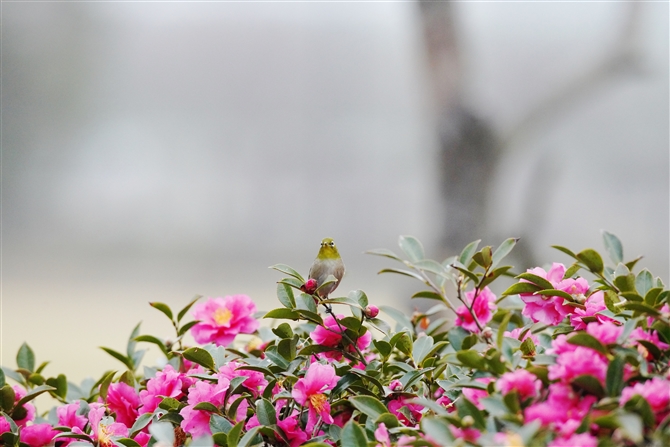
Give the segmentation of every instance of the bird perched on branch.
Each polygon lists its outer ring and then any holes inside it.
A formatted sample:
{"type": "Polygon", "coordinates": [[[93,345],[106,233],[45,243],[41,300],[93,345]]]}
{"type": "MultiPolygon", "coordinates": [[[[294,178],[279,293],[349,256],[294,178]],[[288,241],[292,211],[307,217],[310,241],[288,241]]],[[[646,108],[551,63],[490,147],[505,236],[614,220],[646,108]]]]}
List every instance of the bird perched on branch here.
{"type": "Polygon", "coordinates": [[[324,299],[337,288],[345,272],[345,267],[337,248],[332,238],[323,238],[318,254],[309,272],[309,279],[305,286],[313,280],[316,281],[315,289],[317,294],[324,299]],[[337,280],[325,285],[323,284],[327,282],[330,274],[337,280]]]}

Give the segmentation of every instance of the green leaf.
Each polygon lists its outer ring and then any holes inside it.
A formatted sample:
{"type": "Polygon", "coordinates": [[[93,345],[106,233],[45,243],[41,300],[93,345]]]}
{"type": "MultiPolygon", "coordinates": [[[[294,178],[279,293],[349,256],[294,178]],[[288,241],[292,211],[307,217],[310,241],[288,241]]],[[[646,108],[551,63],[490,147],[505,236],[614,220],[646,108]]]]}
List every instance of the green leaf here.
{"type": "Polygon", "coordinates": [[[59,440],[63,438],[70,438],[83,440],[89,442],[93,445],[93,440],[89,435],[83,434],[79,434],[71,432],[65,432],[57,434],[54,438],[55,440],[59,440]]]}
{"type": "Polygon", "coordinates": [[[447,337],[454,350],[459,351],[462,349],[462,344],[464,339],[470,335],[468,331],[461,327],[456,327],[449,330],[447,337]]]}
{"type": "Polygon", "coordinates": [[[521,409],[519,401],[519,395],[516,390],[512,390],[503,396],[503,400],[508,409],[514,414],[519,413],[521,409]]]}
{"type": "Polygon", "coordinates": [[[653,428],[655,424],[655,417],[653,412],[649,403],[645,398],[638,394],[631,397],[624,405],[624,409],[634,412],[640,415],[642,419],[646,426],[653,428]]]}
{"type": "Polygon", "coordinates": [[[150,423],[154,413],[143,413],[137,418],[129,432],[129,436],[133,437],[143,429],[150,423]]]}
{"type": "Polygon", "coordinates": [[[183,335],[195,325],[199,322],[198,320],[194,320],[187,323],[180,327],[178,333],[179,338],[183,335]]]}
{"type": "Polygon", "coordinates": [[[583,332],[579,332],[567,339],[568,343],[575,345],[587,347],[595,350],[603,354],[607,355],[608,351],[606,347],[597,339],[589,334],[583,332]]]}
{"type": "Polygon", "coordinates": [[[518,275],[514,278],[519,279],[523,279],[528,281],[538,286],[542,289],[553,289],[554,287],[548,280],[532,273],[527,272],[518,275]]]}
{"type": "Polygon", "coordinates": [[[446,269],[443,265],[438,262],[431,259],[423,259],[414,263],[415,268],[432,273],[438,275],[442,275],[446,273],[446,269]]]}
{"type": "Polygon", "coordinates": [[[647,292],[644,296],[644,302],[650,306],[654,307],[657,303],[657,299],[661,293],[662,293],[663,289],[659,287],[655,287],[651,289],[647,291],[647,292]]]}
{"type": "Polygon", "coordinates": [[[420,241],[412,236],[400,236],[398,243],[403,252],[408,256],[411,261],[415,262],[421,260],[425,258],[424,249],[420,241]]]}
{"type": "Polygon", "coordinates": [[[475,351],[471,350],[463,350],[456,353],[458,360],[465,366],[478,370],[486,370],[486,362],[484,358],[480,354],[475,351]]]}
{"type": "Polygon", "coordinates": [[[626,310],[631,310],[641,312],[649,315],[656,316],[660,315],[660,312],[652,307],[644,303],[640,302],[626,302],[620,307],[626,310]]]}
{"type": "Polygon", "coordinates": [[[134,370],[134,366],[132,360],[124,355],[110,348],[104,347],[100,347],[100,349],[101,349],[113,357],[121,362],[130,370],[134,370]]]}
{"type": "Polygon", "coordinates": [[[14,405],[16,396],[13,388],[9,385],[4,385],[0,390],[0,409],[8,414],[14,405]]]}
{"type": "Polygon", "coordinates": [[[290,309],[294,309],[296,306],[294,295],[291,287],[287,285],[282,283],[277,283],[277,296],[279,300],[286,308],[290,309]]]}
{"type": "MultiPolygon", "coordinates": [[[[306,310],[314,314],[318,314],[317,306],[314,298],[310,295],[304,293],[300,293],[296,300],[296,310],[306,310]]],[[[331,274],[327,277],[333,277],[331,274]]]]}
{"type": "Polygon", "coordinates": [[[615,397],[619,396],[624,387],[624,371],[625,359],[621,356],[615,356],[608,366],[606,374],[605,387],[607,396],[611,397],[615,397]]]}
{"type": "Polygon", "coordinates": [[[165,422],[153,422],[149,427],[149,431],[154,438],[159,442],[165,445],[174,445],[175,440],[174,429],[172,424],[165,422]]]}
{"type": "Polygon", "coordinates": [[[153,307],[157,309],[167,316],[170,321],[174,320],[173,319],[173,314],[169,306],[161,302],[150,302],[149,304],[153,307]]]}
{"type": "Polygon", "coordinates": [[[209,402],[200,402],[193,407],[194,410],[198,410],[207,412],[212,413],[220,413],[220,411],[216,406],[209,402]]]}
{"type": "Polygon", "coordinates": [[[479,239],[468,244],[463,250],[459,256],[458,260],[462,265],[466,265],[470,263],[472,257],[476,251],[478,246],[482,239],[479,239]]]}
{"type": "Polygon", "coordinates": [[[595,273],[602,273],[604,268],[603,260],[599,254],[595,250],[591,249],[585,249],[576,255],[579,260],[591,271],[595,273]]]}
{"type": "Polygon", "coordinates": [[[575,263],[569,267],[564,274],[563,279],[572,278],[581,268],[581,266],[577,263],[575,263]]]}
{"type": "Polygon", "coordinates": [[[636,288],[640,296],[645,296],[649,290],[653,288],[654,279],[651,273],[646,268],[637,275],[635,283],[636,288]]]}
{"type": "Polygon", "coordinates": [[[277,345],[277,352],[283,357],[290,362],[295,358],[296,354],[296,340],[292,339],[281,339],[277,345]]]}
{"type": "Polygon", "coordinates": [[[418,337],[414,342],[412,350],[415,364],[418,368],[422,363],[426,357],[432,350],[434,343],[434,338],[430,336],[418,337]]]}
{"type": "Polygon", "coordinates": [[[536,347],[532,339],[530,337],[521,342],[520,348],[519,348],[524,355],[529,356],[534,356],[536,353],[536,347]]]}
{"type": "Polygon", "coordinates": [[[520,294],[525,293],[529,293],[531,294],[536,292],[542,290],[540,286],[527,282],[520,282],[514,284],[504,291],[501,296],[507,296],[520,294]]]}
{"type": "Polygon", "coordinates": [[[295,278],[301,282],[301,283],[305,283],[305,279],[296,271],[292,268],[287,265],[283,264],[277,264],[270,267],[269,268],[279,271],[295,278]]]}
{"type": "Polygon", "coordinates": [[[56,388],[46,385],[41,385],[31,390],[22,398],[16,403],[16,407],[22,406],[26,403],[34,399],[38,396],[46,392],[55,391],[56,388]]]}
{"type": "Polygon", "coordinates": [[[35,368],[35,356],[33,351],[25,341],[21,346],[17,354],[16,361],[19,368],[24,369],[28,371],[33,372],[35,368]]]}
{"type": "Polygon", "coordinates": [[[403,260],[395,254],[395,253],[390,250],[386,249],[373,249],[365,252],[367,254],[386,257],[392,259],[399,261],[403,260]]]}
{"type": "Polygon", "coordinates": [[[500,244],[500,245],[494,252],[492,256],[492,263],[491,265],[493,269],[498,265],[503,258],[509,254],[519,240],[519,238],[508,238],[500,244]]]}
{"type": "Polygon", "coordinates": [[[388,306],[382,306],[384,305],[380,306],[379,305],[379,309],[385,313],[391,316],[399,325],[402,328],[412,329],[413,325],[409,317],[405,313],[398,310],[392,307],[388,306]]]}
{"type": "Polygon", "coordinates": [[[135,341],[142,342],[146,342],[154,344],[159,347],[159,348],[165,356],[168,356],[168,353],[167,348],[164,342],[156,337],[151,335],[141,335],[137,337],[135,337],[135,341]]]}
{"type": "Polygon", "coordinates": [[[313,355],[318,353],[334,351],[338,351],[336,348],[315,344],[305,346],[301,351],[300,351],[298,355],[303,356],[313,355]]]}
{"type": "Polygon", "coordinates": [[[482,431],[485,427],[485,421],[483,415],[479,409],[470,401],[468,399],[462,398],[457,401],[456,405],[458,414],[461,419],[468,415],[472,416],[475,422],[475,427],[482,431]]]}
{"type": "Polygon", "coordinates": [[[623,262],[623,248],[620,240],[615,235],[604,230],[601,230],[605,247],[611,260],[612,260],[615,265],[623,262]]]}
{"type": "Polygon", "coordinates": [[[573,301],[574,299],[571,295],[566,292],[560,290],[554,289],[547,289],[545,290],[541,290],[534,293],[537,295],[561,297],[570,301],[573,301]]]}
{"type": "Polygon", "coordinates": [[[282,323],[277,327],[272,329],[272,332],[279,337],[283,339],[288,338],[292,338],[293,336],[293,331],[291,327],[288,323],[282,323]]]}
{"type": "Polygon", "coordinates": [[[485,246],[478,252],[473,255],[473,260],[479,265],[486,269],[491,266],[492,260],[492,250],[490,246],[485,246]]]}
{"type": "Polygon", "coordinates": [[[367,437],[363,428],[351,419],[350,421],[346,423],[342,430],[341,435],[341,442],[343,446],[352,447],[367,447],[367,437]]]}
{"type": "Polygon", "coordinates": [[[552,245],[551,247],[560,251],[575,259],[579,260],[577,256],[572,251],[565,247],[557,245],[552,245]]]}
{"type": "Polygon", "coordinates": [[[99,394],[102,399],[105,400],[107,399],[107,395],[108,389],[116,373],[116,371],[111,371],[106,374],[102,379],[101,384],[100,382],[99,394]]]}
{"type": "Polygon", "coordinates": [[[1,367],[0,370],[0,388],[4,387],[6,383],[6,381],[4,372],[1,367]]]}
{"type": "Polygon", "coordinates": [[[372,419],[375,420],[381,415],[389,412],[388,408],[380,401],[374,397],[370,396],[355,396],[349,398],[349,402],[358,410],[372,419]]]}
{"type": "MultiPolygon", "coordinates": [[[[233,427],[228,433],[228,446],[239,446],[239,438],[245,424],[245,420],[242,420],[233,426],[233,427]]],[[[171,445],[173,444],[168,444],[171,445]]]]}
{"type": "Polygon", "coordinates": [[[387,273],[394,273],[403,275],[411,277],[417,279],[422,282],[424,282],[424,278],[420,275],[411,271],[392,268],[386,268],[379,271],[378,274],[387,273]]]}
{"type": "Polygon", "coordinates": [[[138,442],[133,439],[124,437],[124,438],[115,439],[114,442],[121,444],[126,447],[141,447],[141,446],[138,442]]]}
{"type": "Polygon", "coordinates": [[[392,346],[387,342],[383,340],[377,340],[373,339],[372,342],[382,356],[383,357],[388,357],[390,354],[392,350],[392,346]]]}
{"type": "Polygon", "coordinates": [[[182,405],[182,403],[176,399],[174,398],[168,397],[164,397],[158,406],[163,409],[168,410],[179,410],[182,405]]]}
{"type": "Polygon", "coordinates": [[[606,394],[601,384],[596,377],[589,375],[579,375],[572,380],[572,384],[598,397],[601,398],[606,394]]]}
{"type": "Polygon", "coordinates": [[[266,426],[277,424],[276,413],[275,409],[269,400],[261,398],[256,403],[256,413],[259,423],[266,426]]]}
{"type": "Polygon", "coordinates": [[[476,283],[480,280],[479,279],[477,275],[469,270],[468,269],[468,268],[455,262],[455,263],[450,266],[455,269],[467,277],[472,281],[476,283]]]}
{"type": "Polygon", "coordinates": [[[226,434],[229,433],[233,426],[226,418],[217,414],[211,414],[209,423],[212,433],[219,433],[221,432],[226,434]]]}
{"type": "Polygon", "coordinates": [[[265,314],[264,319],[268,318],[279,319],[284,319],[297,320],[301,317],[296,311],[290,309],[284,308],[277,308],[279,309],[274,309],[265,314]]]}
{"type": "Polygon", "coordinates": [[[643,422],[640,416],[634,413],[626,413],[620,414],[617,417],[621,430],[625,436],[633,442],[637,444],[641,443],[643,439],[643,422]]]}
{"type": "Polygon", "coordinates": [[[182,352],[182,356],[186,359],[193,362],[198,364],[206,368],[211,370],[215,370],[215,364],[214,360],[209,352],[202,348],[196,347],[192,347],[182,352]]]}
{"type": "Polygon", "coordinates": [[[242,437],[237,445],[237,447],[247,447],[251,446],[254,440],[258,434],[258,432],[261,428],[260,426],[256,426],[247,431],[247,433],[242,437]]]}
{"type": "Polygon", "coordinates": [[[177,322],[180,322],[182,319],[190,309],[202,296],[200,295],[196,295],[186,306],[179,311],[177,318],[177,322]]]}
{"type": "Polygon", "coordinates": [[[391,340],[391,344],[395,346],[399,350],[403,353],[407,355],[412,355],[412,349],[413,345],[412,344],[411,337],[405,332],[401,332],[394,336],[391,340]]]}
{"type": "Polygon", "coordinates": [[[455,439],[449,428],[450,424],[445,419],[438,417],[432,417],[428,416],[422,418],[420,424],[423,431],[432,438],[440,445],[446,446],[455,444],[455,439]]]}

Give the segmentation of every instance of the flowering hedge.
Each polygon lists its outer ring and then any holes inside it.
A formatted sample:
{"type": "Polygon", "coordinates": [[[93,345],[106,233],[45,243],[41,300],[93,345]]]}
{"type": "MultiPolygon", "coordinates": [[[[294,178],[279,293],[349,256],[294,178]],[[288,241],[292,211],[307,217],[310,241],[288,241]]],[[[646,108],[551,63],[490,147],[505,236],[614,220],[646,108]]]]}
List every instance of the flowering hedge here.
{"type": "Polygon", "coordinates": [[[411,315],[371,302],[362,290],[351,291],[347,297],[319,298],[313,284],[285,264],[272,267],[287,276],[278,282],[277,295],[282,307],[259,314],[251,298],[240,295],[191,302],[177,313],[162,303],[150,303],[169,319],[176,332],[171,340],[140,334],[139,324],[133,331],[125,353],[102,348],[122,363],[125,370],[105,372],[99,380],[73,385],[63,375],[45,376],[46,361],[37,367],[33,351],[24,343],[17,355],[18,369],[4,368],[0,378],[0,444],[8,446],[222,446],[327,446],[360,447],[473,445],[478,446],[595,446],[670,445],[670,291],[646,269],[633,274],[637,259],[625,263],[620,240],[604,231],[604,242],[613,266],[605,266],[600,254],[589,248],[578,253],[556,246],[570,261],[515,274],[501,263],[517,241],[509,238],[495,250],[471,242],[459,255],[440,263],[426,258],[420,242],[412,237],[399,238],[405,259],[386,249],[369,252],[399,262],[403,267],[381,270],[413,277],[428,287],[412,296],[436,301],[434,308],[411,315]],[[144,352],[137,343],[154,343],[166,357],[163,366],[139,368],[144,352]],[[38,413],[32,399],[46,392],[60,403],[46,413],[38,413]],[[515,281],[497,296],[493,290],[507,276],[515,281]],[[184,347],[183,338],[189,331],[200,346],[184,347]],[[392,325],[379,318],[380,310],[395,320],[392,325]],[[271,329],[260,324],[260,316],[272,323],[271,329]],[[190,310],[195,320],[183,323],[190,310]],[[9,377],[17,384],[4,384],[9,377]]]}

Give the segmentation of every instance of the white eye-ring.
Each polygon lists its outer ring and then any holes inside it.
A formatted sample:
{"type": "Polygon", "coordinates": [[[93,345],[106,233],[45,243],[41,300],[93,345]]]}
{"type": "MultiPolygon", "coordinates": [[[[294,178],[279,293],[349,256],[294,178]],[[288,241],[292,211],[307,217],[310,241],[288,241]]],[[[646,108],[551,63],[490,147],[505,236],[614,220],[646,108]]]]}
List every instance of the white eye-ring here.
{"type": "Polygon", "coordinates": [[[332,240],[330,243],[330,246],[334,246],[334,242],[332,240]]]}

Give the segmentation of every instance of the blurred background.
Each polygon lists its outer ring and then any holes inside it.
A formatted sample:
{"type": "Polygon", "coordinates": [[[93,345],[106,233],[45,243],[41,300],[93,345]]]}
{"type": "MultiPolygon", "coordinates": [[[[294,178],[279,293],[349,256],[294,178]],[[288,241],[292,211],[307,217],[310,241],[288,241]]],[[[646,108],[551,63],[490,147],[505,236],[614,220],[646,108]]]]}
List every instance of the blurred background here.
{"type": "MultiPolygon", "coordinates": [[[[669,4],[648,2],[402,3],[16,3],[2,4],[2,274],[1,365],[15,367],[14,355],[25,340],[35,350],[38,361],[53,360],[44,374],[65,373],[75,381],[123,366],[96,347],[105,346],[122,351],[133,326],[142,320],[142,332],[170,337],[170,323],[147,302],[159,300],[179,309],[194,295],[249,294],[264,311],[277,306],[274,283],[282,277],[267,266],[284,262],[306,274],[324,236],[336,239],[348,271],[338,293],[363,288],[372,302],[412,311],[409,295],[419,287],[409,279],[375,275],[393,261],[362,254],[372,248],[396,248],[398,235],[410,233],[423,241],[428,256],[442,261],[476,238],[492,246],[511,236],[522,237],[512,259],[519,270],[553,261],[570,262],[549,245],[603,249],[599,230],[606,229],[622,238],[626,258],[645,255],[640,265],[669,281],[669,4]]],[[[153,365],[158,355],[150,352],[145,362],[153,365]]]]}

